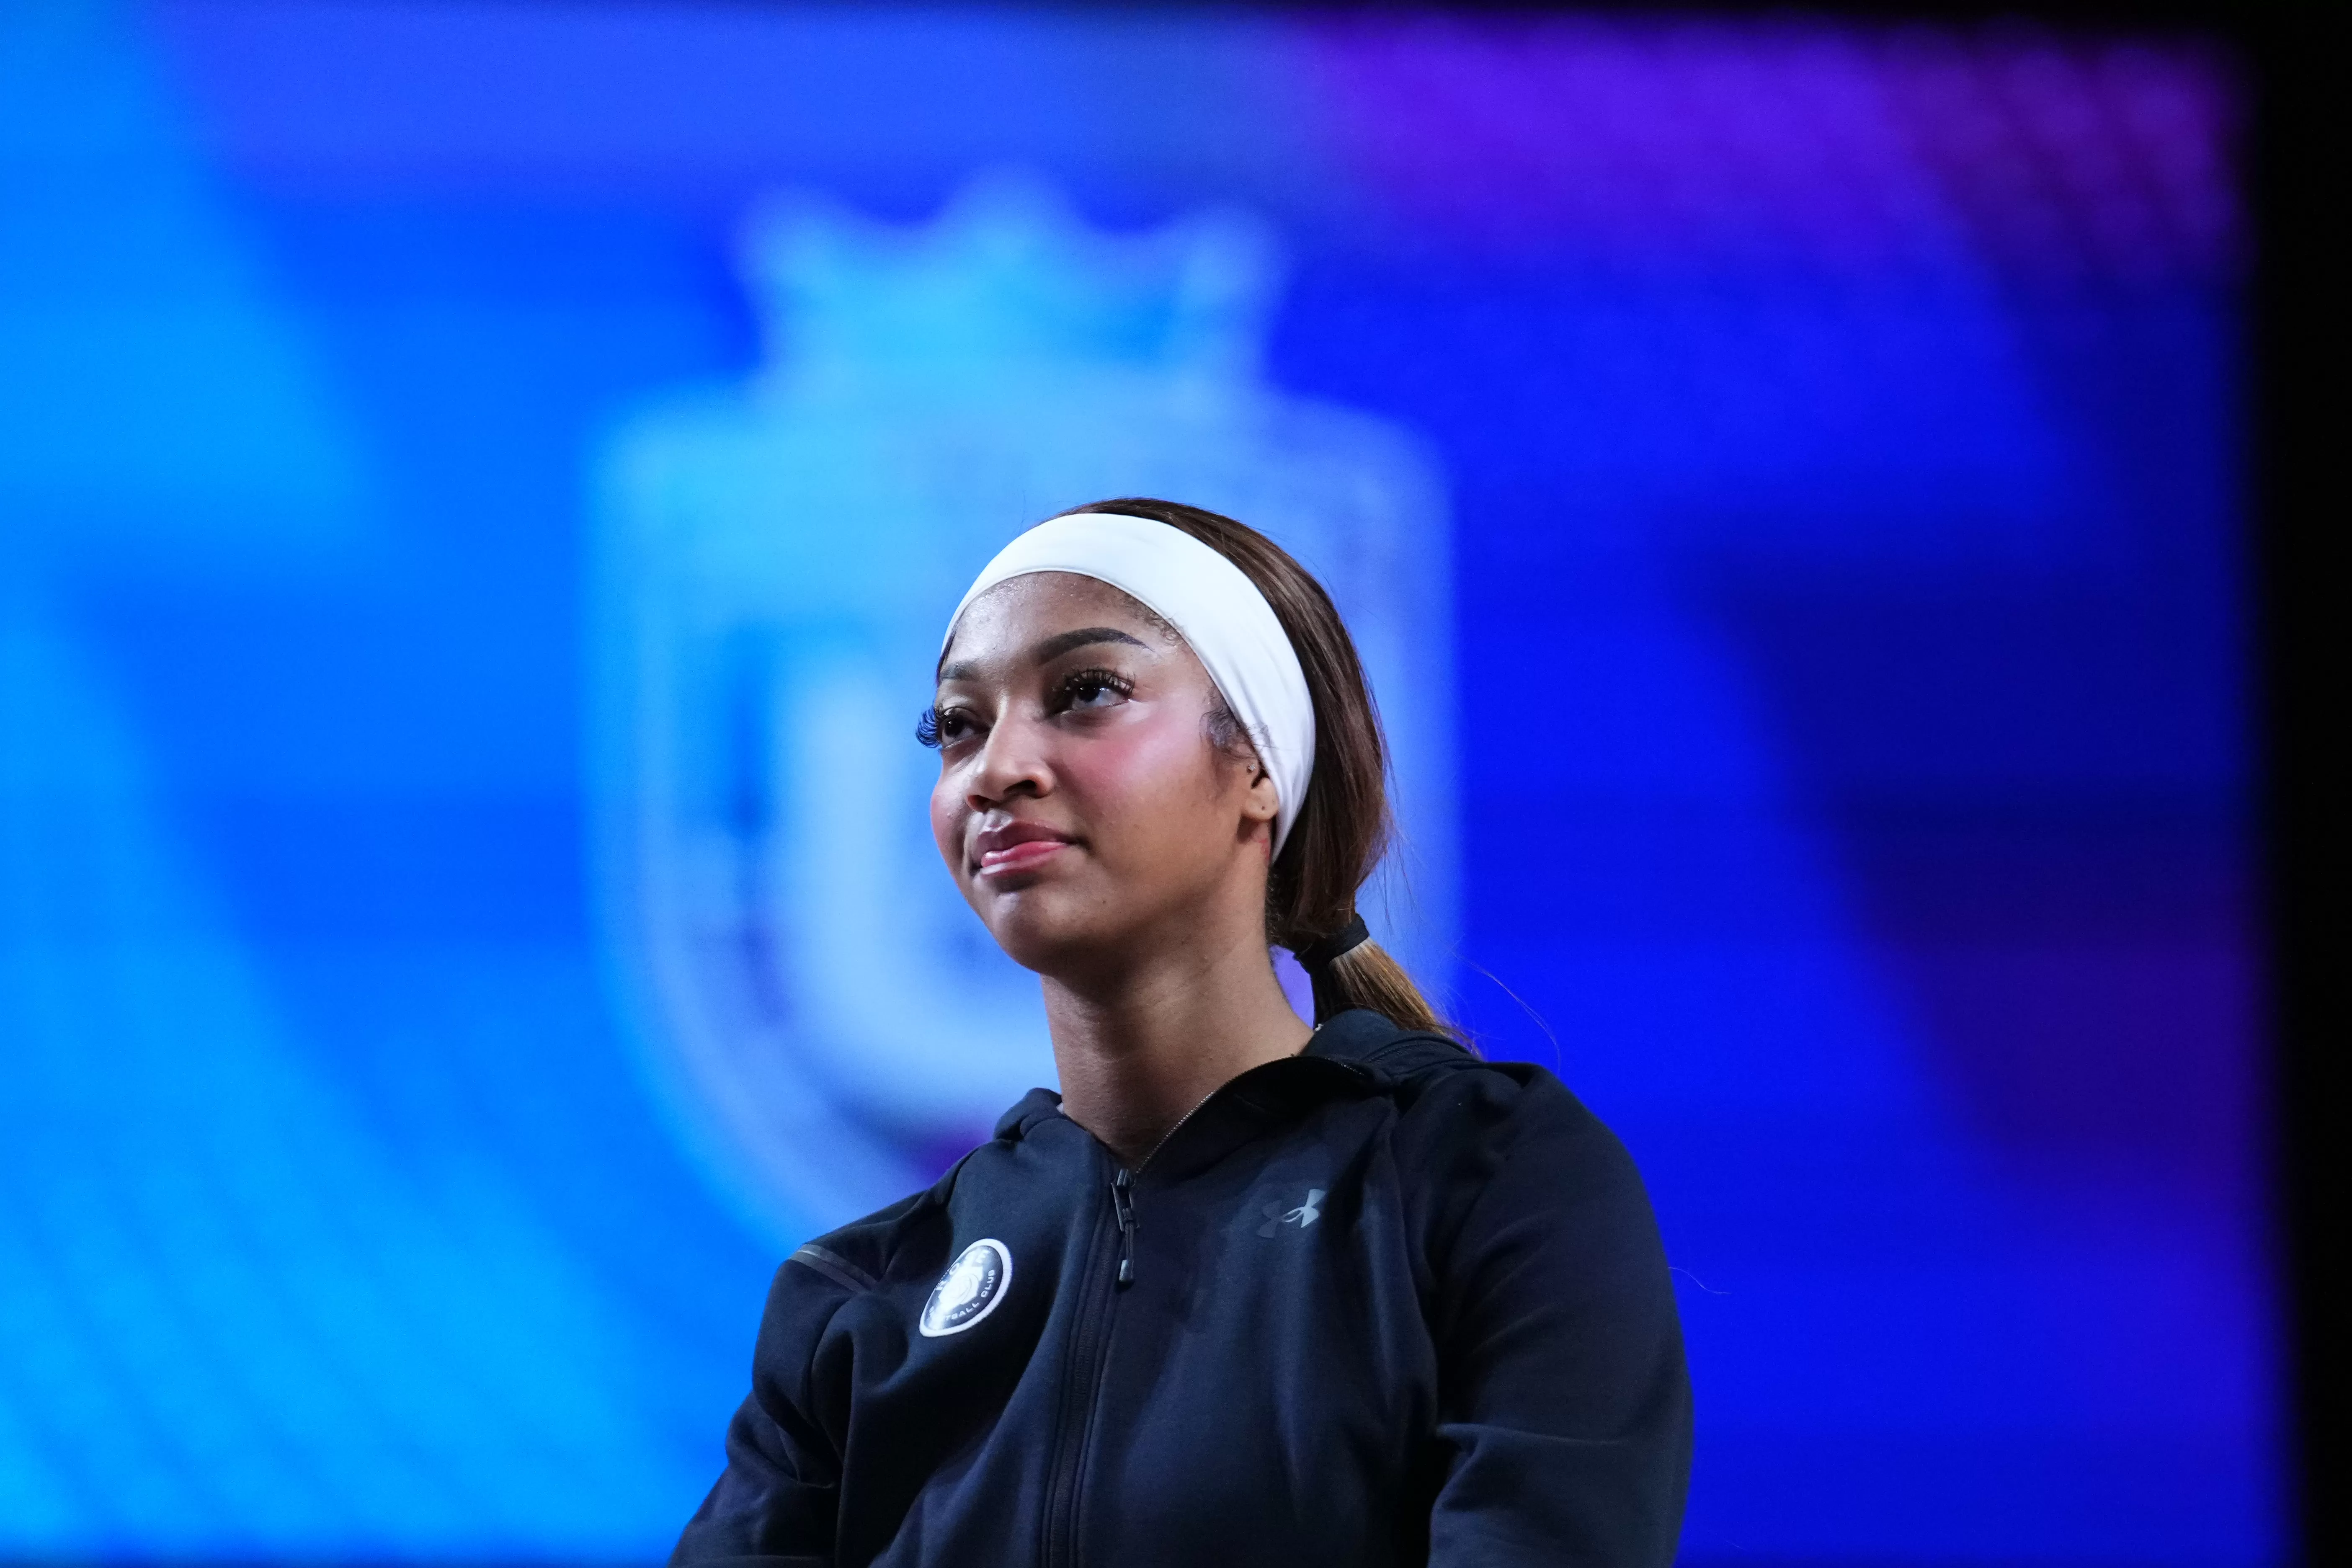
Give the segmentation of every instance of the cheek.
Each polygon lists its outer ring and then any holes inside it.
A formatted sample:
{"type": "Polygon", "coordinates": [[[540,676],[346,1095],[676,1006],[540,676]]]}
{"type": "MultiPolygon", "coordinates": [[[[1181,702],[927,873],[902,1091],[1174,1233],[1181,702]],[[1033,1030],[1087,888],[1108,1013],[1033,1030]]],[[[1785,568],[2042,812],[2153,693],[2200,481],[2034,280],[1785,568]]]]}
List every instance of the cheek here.
{"type": "Polygon", "coordinates": [[[1196,723],[1171,723],[1128,727],[1069,750],[1060,765],[1064,788],[1080,804],[1099,849],[1116,855],[1117,847],[1180,837],[1206,843],[1219,807],[1211,755],[1196,723]]]}
{"type": "Polygon", "coordinates": [[[929,814],[935,842],[945,863],[961,883],[963,870],[962,855],[964,805],[962,793],[952,784],[950,773],[944,770],[932,790],[929,802],[929,814]]]}

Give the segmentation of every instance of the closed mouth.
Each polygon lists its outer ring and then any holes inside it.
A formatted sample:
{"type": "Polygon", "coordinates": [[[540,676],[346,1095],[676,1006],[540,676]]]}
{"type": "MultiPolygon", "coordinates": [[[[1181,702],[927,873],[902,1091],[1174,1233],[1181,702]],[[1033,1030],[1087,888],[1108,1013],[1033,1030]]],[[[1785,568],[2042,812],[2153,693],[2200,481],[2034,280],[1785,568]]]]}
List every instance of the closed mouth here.
{"type": "Polygon", "coordinates": [[[973,868],[977,875],[1003,874],[1038,868],[1072,846],[1071,837],[1038,824],[1014,823],[980,832],[973,840],[973,868]]]}
{"type": "Polygon", "coordinates": [[[979,869],[982,874],[1032,868],[1070,847],[1066,839],[1037,839],[1016,844],[1002,849],[984,852],[980,858],[979,869]]]}

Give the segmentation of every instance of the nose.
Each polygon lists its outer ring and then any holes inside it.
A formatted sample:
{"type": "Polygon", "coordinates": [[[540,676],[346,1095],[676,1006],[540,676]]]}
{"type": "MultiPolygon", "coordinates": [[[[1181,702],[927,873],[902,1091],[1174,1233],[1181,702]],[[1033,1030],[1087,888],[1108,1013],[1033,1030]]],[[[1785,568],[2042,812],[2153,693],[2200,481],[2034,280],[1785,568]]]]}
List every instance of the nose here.
{"type": "Polygon", "coordinates": [[[1026,716],[1008,711],[991,728],[972,765],[966,785],[966,797],[972,809],[982,810],[1019,795],[1036,798],[1051,792],[1054,780],[1046,748],[1046,726],[1026,716]]]}

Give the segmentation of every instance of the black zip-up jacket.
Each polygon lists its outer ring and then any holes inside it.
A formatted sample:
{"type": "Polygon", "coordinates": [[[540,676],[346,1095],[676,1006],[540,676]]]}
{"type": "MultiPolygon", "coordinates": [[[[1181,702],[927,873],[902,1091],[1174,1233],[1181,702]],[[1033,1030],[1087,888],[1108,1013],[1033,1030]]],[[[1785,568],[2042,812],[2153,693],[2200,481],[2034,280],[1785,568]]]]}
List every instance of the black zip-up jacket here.
{"type": "Polygon", "coordinates": [[[1457,1046],[1358,1010],[1325,1023],[1304,1053],[1239,1075],[1187,1118],[1132,1175],[1039,1089],[933,1187],[799,1249],[777,1274],[755,1352],[752,1391],[729,1428],[727,1469],[685,1532],[672,1564],[1173,1568],[1555,1564],[1666,1568],[1674,1557],[1690,1457],[1690,1399],[1675,1310],[1654,1221],[1633,1165],[1617,1140],[1543,1068],[1477,1060],[1457,1046]]]}

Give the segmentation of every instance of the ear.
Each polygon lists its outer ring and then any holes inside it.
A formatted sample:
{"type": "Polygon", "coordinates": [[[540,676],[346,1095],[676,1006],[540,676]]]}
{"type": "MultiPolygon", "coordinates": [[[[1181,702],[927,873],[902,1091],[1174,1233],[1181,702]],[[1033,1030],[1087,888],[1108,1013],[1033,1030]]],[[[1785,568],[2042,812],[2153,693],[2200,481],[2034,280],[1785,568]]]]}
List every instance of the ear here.
{"type": "Polygon", "coordinates": [[[1271,837],[1271,826],[1278,815],[1278,794],[1276,784],[1267,770],[1253,759],[1249,784],[1244,799],[1242,820],[1244,834],[1253,833],[1260,824],[1267,825],[1271,837]]]}

